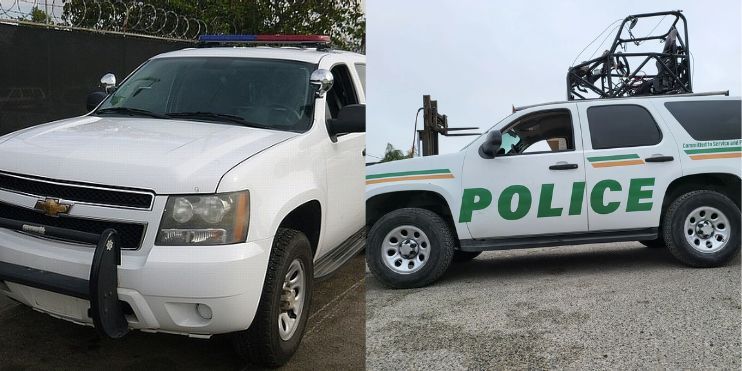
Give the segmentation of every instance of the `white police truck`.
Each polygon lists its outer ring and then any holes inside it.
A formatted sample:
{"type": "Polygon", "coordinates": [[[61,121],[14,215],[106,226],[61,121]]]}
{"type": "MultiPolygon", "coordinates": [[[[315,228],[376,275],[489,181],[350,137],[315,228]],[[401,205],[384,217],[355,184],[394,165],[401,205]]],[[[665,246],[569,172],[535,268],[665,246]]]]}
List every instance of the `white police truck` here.
{"type": "Polygon", "coordinates": [[[741,111],[740,98],[724,96],[728,94],[695,94],[560,102],[520,108],[459,152],[374,165],[367,168],[367,224],[370,228],[367,243],[367,262],[371,271],[384,284],[396,288],[423,287],[441,278],[451,262],[473,259],[483,251],[621,241],[639,241],[649,247],[666,246],[679,261],[692,267],[715,267],[729,262],[740,250],[740,181],[742,169],[741,111]]]}
{"type": "Polygon", "coordinates": [[[104,335],[118,339],[132,329],[208,338],[215,334],[232,333],[237,352],[258,365],[275,366],[285,363],[297,349],[307,321],[313,278],[328,275],[363,247],[364,212],[363,199],[365,108],[365,56],[331,49],[327,36],[237,36],[202,36],[202,46],[151,57],[119,85],[111,74],[101,80],[108,93],[89,96],[90,114],[34,127],[0,137],[0,293],[52,316],[95,327],[104,335]]]}

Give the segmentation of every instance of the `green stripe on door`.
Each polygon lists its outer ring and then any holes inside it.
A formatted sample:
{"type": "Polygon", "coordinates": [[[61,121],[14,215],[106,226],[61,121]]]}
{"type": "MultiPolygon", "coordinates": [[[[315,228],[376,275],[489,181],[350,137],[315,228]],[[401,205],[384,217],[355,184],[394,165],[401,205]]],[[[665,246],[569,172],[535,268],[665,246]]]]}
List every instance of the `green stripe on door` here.
{"type": "Polygon", "coordinates": [[[699,154],[712,153],[735,152],[742,151],[742,146],[737,146],[735,147],[720,147],[714,148],[696,149],[684,150],[686,154],[699,154]]]}
{"type": "Polygon", "coordinates": [[[619,155],[605,156],[589,157],[587,158],[589,162],[595,162],[610,161],[619,160],[636,159],[641,158],[636,154],[628,154],[624,155],[619,155]]]}
{"type": "Polygon", "coordinates": [[[367,180],[384,178],[393,177],[409,176],[422,175],[445,174],[449,174],[451,173],[450,169],[435,169],[431,170],[425,170],[413,171],[401,172],[387,173],[368,175],[366,177],[367,180]]]}

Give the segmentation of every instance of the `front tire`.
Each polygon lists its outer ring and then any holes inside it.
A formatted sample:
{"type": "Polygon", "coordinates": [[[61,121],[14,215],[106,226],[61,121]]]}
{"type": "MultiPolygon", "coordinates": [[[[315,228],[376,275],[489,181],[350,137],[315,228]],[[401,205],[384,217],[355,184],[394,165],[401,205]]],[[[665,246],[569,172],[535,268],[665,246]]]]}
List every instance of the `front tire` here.
{"type": "Polygon", "coordinates": [[[233,342],[236,352],[244,359],[253,364],[266,367],[278,367],[286,363],[296,351],[302,339],[307,320],[312,291],[313,265],[311,246],[306,236],[301,232],[295,230],[280,228],[275,236],[260,302],[251,326],[245,331],[233,333],[233,342]]]}
{"type": "Polygon", "coordinates": [[[740,250],[740,210],[732,200],[720,193],[709,190],[697,190],[682,195],[673,201],[667,209],[663,224],[664,239],[672,255],[686,265],[694,267],[716,267],[724,265],[736,256],[740,250]]]}
{"type": "Polygon", "coordinates": [[[428,210],[416,208],[404,208],[390,212],[377,221],[370,230],[368,235],[366,260],[370,270],[383,284],[393,288],[414,288],[426,286],[438,280],[448,268],[453,258],[455,241],[448,225],[440,216],[428,210]]]}

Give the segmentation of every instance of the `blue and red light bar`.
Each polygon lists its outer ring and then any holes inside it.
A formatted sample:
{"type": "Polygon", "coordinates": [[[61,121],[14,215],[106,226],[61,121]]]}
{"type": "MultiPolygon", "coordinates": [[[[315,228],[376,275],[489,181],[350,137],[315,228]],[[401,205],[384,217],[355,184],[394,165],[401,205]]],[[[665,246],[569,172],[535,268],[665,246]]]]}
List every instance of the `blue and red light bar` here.
{"type": "Polygon", "coordinates": [[[324,35],[202,35],[198,38],[200,42],[229,43],[272,43],[295,44],[329,44],[331,40],[330,36],[324,35]]]}

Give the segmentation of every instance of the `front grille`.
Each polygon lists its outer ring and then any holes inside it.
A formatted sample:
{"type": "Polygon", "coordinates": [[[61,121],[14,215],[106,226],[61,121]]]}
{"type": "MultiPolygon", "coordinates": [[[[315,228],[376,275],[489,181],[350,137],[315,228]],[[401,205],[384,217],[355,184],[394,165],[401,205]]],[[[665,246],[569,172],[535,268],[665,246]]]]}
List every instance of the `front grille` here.
{"type": "MultiPolygon", "coordinates": [[[[97,234],[101,234],[105,230],[110,228],[115,229],[118,233],[120,238],[122,249],[138,249],[141,245],[142,240],[146,229],[145,225],[132,223],[115,222],[95,220],[64,216],[56,217],[47,216],[33,210],[21,207],[0,203],[0,218],[5,218],[31,224],[56,227],[97,234]]],[[[79,241],[69,241],[72,242],[81,242],[79,241]]]]}
{"type": "Polygon", "coordinates": [[[72,201],[103,205],[143,209],[150,209],[153,201],[153,195],[149,193],[141,193],[147,191],[134,191],[103,189],[80,185],[59,183],[37,178],[23,177],[4,173],[0,173],[0,189],[37,196],[57,198],[72,201]]]}

